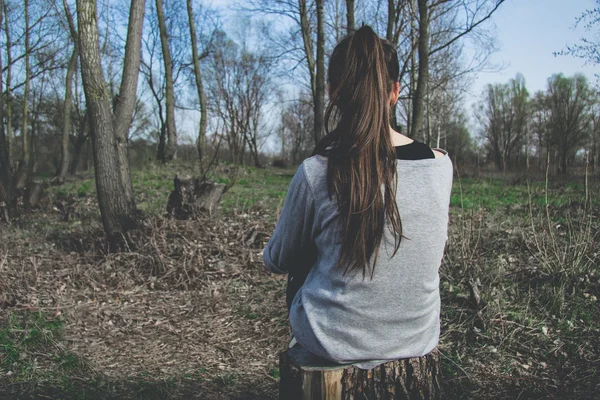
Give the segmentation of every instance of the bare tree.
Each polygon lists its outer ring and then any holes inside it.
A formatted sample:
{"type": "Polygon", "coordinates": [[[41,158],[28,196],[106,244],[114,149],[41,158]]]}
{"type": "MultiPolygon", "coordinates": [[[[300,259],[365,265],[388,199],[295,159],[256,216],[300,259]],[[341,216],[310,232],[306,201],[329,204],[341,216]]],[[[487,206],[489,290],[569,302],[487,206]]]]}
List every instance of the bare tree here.
{"type": "Polygon", "coordinates": [[[154,101],[153,114],[157,120],[156,139],[158,143],[157,159],[159,154],[164,152],[167,142],[167,133],[166,120],[164,111],[165,85],[164,61],[160,63],[160,34],[157,21],[149,19],[154,17],[153,13],[148,13],[147,18],[148,29],[146,29],[146,35],[142,38],[145,51],[143,53],[140,71],[144,77],[145,82],[147,87],[150,91],[151,96],[154,101]]]}
{"type": "Polygon", "coordinates": [[[314,97],[314,134],[315,144],[317,144],[321,138],[322,134],[324,117],[325,97],[325,30],[324,23],[325,19],[324,12],[324,0],[316,0],[317,16],[317,40],[316,45],[317,49],[316,56],[316,81],[314,97]]]}
{"type": "Polygon", "coordinates": [[[577,74],[572,77],[566,77],[561,74],[551,76],[548,80],[547,95],[547,103],[550,113],[549,125],[550,143],[554,148],[559,157],[561,173],[566,174],[569,160],[580,149],[585,145],[591,131],[591,92],[585,75],[577,74]]]}
{"type": "Polygon", "coordinates": [[[164,63],[165,83],[166,123],[165,130],[161,132],[158,153],[158,159],[163,162],[175,159],[177,154],[177,135],[175,119],[175,104],[173,74],[173,64],[171,55],[171,51],[169,47],[169,37],[165,21],[165,17],[162,0],[156,0],[156,8],[160,37],[162,53],[164,63]]]}
{"type": "Polygon", "coordinates": [[[410,136],[416,137],[423,127],[424,105],[426,94],[429,83],[429,61],[430,57],[468,36],[477,33],[479,27],[491,18],[505,0],[453,0],[443,1],[417,0],[418,10],[418,74],[416,87],[413,100],[410,136]],[[430,25],[437,18],[446,18],[449,23],[442,29],[437,32],[430,32],[430,25]],[[447,38],[433,47],[430,42],[434,39],[435,35],[443,35],[447,38]],[[457,17],[459,11],[463,12],[463,17],[457,17]]]}
{"type": "Polygon", "coordinates": [[[310,104],[310,94],[304,94],[297,100],[289,102],[282,112],[282,120],[280,129],[283,135],[282,142],[289,143],[290,162],[294,165],[296,165],[312,152],[312,142],[310,132],[313,125],[313,115],[310,104]]]}
{"type": "Polygon", "coordinates": [[[549,150],[549,118],[550,114],[545,93],[542,91],[538,91],[534,95],[530,103],[530,121],[531,133],[535,141],[536,156],[538,161],[538,167],[541,169],[543,165],[546,161],[549,150]]]}
{"type": "Polygon", "coordinates": [[[417,84],[412,107],[413,111],[412,116],[410,137],[416,137],[418,132],[422,125],[424,106],[424,101],[428,83],[429,65],[429,22],[429,7],[426,0],[418,0],[419,21],[418,52],[419,59],[417,84]]]}
{"type": "Polygon", "coordinates": [[[230,39],[226,35],[222,30],[216,33],[215,53],[211,59],[209,85],[211,107],[221,123],[228,149],[231,161],[235,163],[242,163],[245,150],[245,145],[242,127],[238,127],[238,116],[240,107],[237,103],[237,92],[238,84],[236,80],[237,71],[235,67],[238,57],[238,46],[230,39]]]}
{"type": "MultiPolygon", "coordinates": [[[[72,137],[73,149],[69,167],[69,172],[72,176],[76,173],[81,163],[81,157],[90,136],[90,127],[88,111],[85,107],[85,97],[81,83],[81,74],[77,73],[74,77],[75,82],[74,87],[74,111],[75,111],[73,119],[74,133],[72,137]]],[[[78,47],[79,44],[78,37],[75,43],[78,47]]]]}
{"type": "MultiPolygon", "coordinates": [[[[347,28],[349,15],[348,14],[348,5],[346,0],[334,0],[325,2],[324,6],[326,37],[326,48],[331,48],[336,44],[349,32],[347,28]]],[[[349,17],[354,18],[353,14],[349,17]]]]}
{"type": "Polygon", "coordinates": [[[508,84],[489,84],[484,93],[485,100],[478,109],[478,117],[484,128],[484,135],[488,142],[490,152],[498,170],[505,171],[509,168],[513,156],[523,142],[529,116],[528,94],[523,76],[518,74],[515,79],[511,79],[508,84]]]}
{"type": "Polygon", "coordinates": [[[222,32],[217,34],[214,54],[211,58],[210,79],[209,87],[212,107],[219,117],[225,132],[225,137],[231,157],[231,162],[243,164],[245,151],[249,150],[256,166],[260,166],[258,152],[264,136],[260,121],[263,116],[264,108],[268,102],[273,91],[271,86],[270,73],[272,66],[272,58],[266,56],[258,51],[252,52],[246,48],[242,48],[230,39],[222,32]]]}
{"type": "Polygon", "coordinates": [[[124,234],[137,225],[137,213],[127,158],[127,136],[135,104],[141,53],[141,41],[145,4],[145,0],[131,0],[122,78],[119,92],[113,109],[108,89],[102,73],[97,22],[97,6],[95,0],[77,0],[77,12],[79,29],[79,46],[84,89],[88,107],[94,153],[96,184],[99,204],[105,231],[112,247],[117,248],[123,245],[124,234]]]}
{"type": "Polygon", "coordinates": [[[284,57],[296,64],[302,64],[308,73],[309,87],[312,95],[314,118],[313,136],[315,143],[319,141],[322,133],[325,99],[325,29],[324,0],[273,1],[269,0],[250,0],[245,8],[249,12],[266,14],[277,17],[284,17],[293,23],[286,34],[278,34],[270,38],[281,53],[281,57],[284,57]]]}
{"type": "Polygon", "coordinates": [[[2,25],[5,41],[2,50],[6,55],[6,63],[1,71],[7,75],[2,81],[4,125],[4,139],[8,165],[12,167],[18,159],[18,167],[15,173],[15,184],[21,189],[25,186],[31,173],[38,163],[38,149],[45,150],[46,139],[50,136],[44,126],[48,118],[46,106],[51,102],[56,81],[53,72],[62,68],[65,64],[61,44],[64,36],[57,27],[57,15],[51,2],[43,0],[32,2],[28,0],[18,1],[3,1],[0,10],[2,14],[2,25]],[[40,110],[44,110],[44,115],[40,114],[40,110]]]}
{"type": "Polygon", "coordinates": [[[195,84],[199,102],[200,112],[199,131],[197,141],[197,148],[199,159],[200,174],[204,174],[204,159],[206,144],[207,120],[208,116],[207,109],[207,97],[204,88],[204,84],[202,78],[202,71],[200,63],[201,58],[208,56],[208,52],[199,55],[198,40],[196,29],[192,4],[192,0],[186,0],[187,11],[188,15],[188,21],[190,32],[192,52],[192,60],[195,84]]]}
{"type": "Polygon", "coordinates": [[[353,0],[346,0],[347,16],[347,31],[348,33],[352,32],[355,28],[355,12],[354,14],[355,1],[353,0]]]}
{"type": "Polygon", "coordinates": [[[76,173],[80,163],[82,153],[90,135],[90,126],[89,117],[87,111],[82,113],[78,111],[77,122],[78,122],[73,144],[73,156],[70,161],[69,172],[72,176],[76,173]]]}
{"type": "Polygon", "coordinates": [[[592,125],[591,134],[591,138],[589,146],[589,163],[592,169],[592,171],[596,171],[599,165],[600,161],[600,98],[596,95],[592,97],[592,104],[591,121],[592,125]]]}
{"type": "Polygon", "coordinates": [[[57,183],[63,183],[69,170],[70,161],[69,158],[69,148],[71,133],[71,114],[73,98],[73,85],[74,77],[77,72],[79,53],[77,46],[77,34],[73,18],[66,0],[63,0],[63,6],[67,20],[71,37],[73,42],[73,48],[66,72],[65,83],[65,91],[63,111],[63,127],[61,143],[61,158],[56,178],[57,183]]]}
{"type": "Polygon", "coordinates": [[[25,86],[23,98],[23,104],[21,128],[22,148],[22,154],[17,175],[17,188],[23,188],[27,181],[31,166],[31,144],[28,119],[29,115],[29,98],[31,74],[30,54],[31,50],[30,45],[30,31],[29,8],[29,0],[24,0],[24,11],[25,29],[24,38],[25,42],[24,46],[25,70],[25,86]]]}
{"type": "MultiPolygon", "coordinates": [[[[4,121],[4,93],[0,90],[0,220],[10,221],[12,212],[16,207],[16,196],[12,173],[10,164],[9,145],[6,136],[4,121]]],[[[2,26],[3,18],[4,0],[0,0],[0,26],[2,26]]],[[[3,88],[3,76],[1,72],[0,74],[0,88],[3,88]]],[[[0,72],[3,66],[1,51],[0,53],[0,72]]]]}
{"type": "MultiPolygon", "coordinates": [[[[6,40],[7,63],[6,70],[6,84],[5,88],[6,98],[4,102],[6,109],[6,137],[5,141],[7,157],[8,164],[12,158],[11,153],[12,143],[12,102],[11,97],[12,79],[12,50],[11,31],[9,21],[9,12],[7,3],[3,0],[3,6],[1,12],[3,13],[4,19],[4,25],[6,40]]],[[[0,90],[2,90],[1,86],[0,90]]]]}

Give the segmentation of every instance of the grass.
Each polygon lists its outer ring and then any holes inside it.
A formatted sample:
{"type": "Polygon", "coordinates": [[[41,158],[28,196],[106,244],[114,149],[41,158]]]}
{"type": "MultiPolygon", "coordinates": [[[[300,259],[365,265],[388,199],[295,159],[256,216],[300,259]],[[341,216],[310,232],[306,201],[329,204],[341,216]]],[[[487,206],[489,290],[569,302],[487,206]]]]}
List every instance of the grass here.
{"type": "MultiPolygon", "coordinates": [[[[529,189],[526,184],[511,184],[506,178],[455,178],[450,201],[451,207],[457,209],[476,210],[480,208],[492,211],[508,207],[524,208],[530,202],[536,206],[544,206],[548,196],[550,206],[559,207],[580,201],[585,189],[583,179],[551,185],[547,192],[543,181],[532,182],[529,189]]],[[[222,213],[243,212],[249,209],[256,208],[277,214],[283,204],[291,180],[295,172],[295,168],[282,169],[246,167],[241,167],[231,189],[224,194],[221,203],[222,213]]],[[[138,208],[148,214],[157,215],[163,214],[169,193],[173,190],[173,179],[175,175],[195,175],[194,167],[180,162],[165,166],[153,163],[143,168],[132,170],[132,179],[138,208]]],[[[49,187],[49,193],[55,196],[62,197],[74,196],[96,202],[96,190],[92,173],[83,174],[84,180],[70,181],[61,186],[49,187]]],[[[218,183],[231,184],[232,179],[226,165],[222,165],[209,177],[218,183]]],[[[600,196],[592,199],[593,205],[600,206],[600,196]]]]}
{"type": "MultiPolygon", "coordinates": [[[[442,336],[442,347],[451,354],[463,354],[460,359],[446,357],[444,370],[458,379],[450,381],[450,392],[457,398],[479,398],[474,393],[486,386],[488,394],[495,385],[497,398],[509,398],[520,389],[524,398],[543,398],[552,393],[576,391],[568,395],[577,398],[590,398],[597,382],[594,374],[597,368],[598,328],[600,321],[600,304],[595,295],[600,289],[599,271],[600,257],[596,249],[600,243],[600,226],[596,207],[570,207],[571,201],[581,204],[582,186],[553,187],[563,198],[556,202],[549,192],[549,206],[545,208],[545,193],[537,196],[544,206],[540,207],[532,200],[531,207],[517,202],[521,212],[505,207],[481,208],[476,212],[468,208],[454,208],[450,225],[459,228],[451,233],[442,270],[442,317],[446,331],[442,336]],[[482,300],[474,305],[471,287],[475,280],[482,300]],[[527,390],[514,383],[527,380],[527,390]],[[552,382],[543,379],[549,374],[555,374],[552,382]],[[484,348],[495,348],[495,353],[485,352],[484,348]],[[516,382],[504,377],[520,377],[516,382]]],[[[497,196],[509,205],[508,197],[497,196]]],[[[527,188],[517,188],[516,192],[525,192],[527,188]]]]}
{"type": "MultiPolygon", "coordinates": [[[[240,167],[231,189],[224,194],[221,203],[222,212],[226,213],[235,212],[244,212],[249,209],[256,208],[275,212],[282,207],[289,184],[295,172],[295,168],[285,169],[256,168],[249,167],[240,167]]],[[[152,215],[161,215],[165,212],[167,199],[174,186],[173,180],[176,174],[193,176],[197,175],[192,166],[180,163],[175,163],[165,166],[153,163],[141,169],[132,170],[132,180],[138,209],[152,215]]],[[[47,189],[51,196],[59,198],[74,197],[81,201],[88,200],[96,203],[96,190],[93,173],[85,172],[82,179],[67,182],[61,186],[52,186],[47,189]]],[[[231,184],[232,178],[227,165],[222,164],[209,178],[218,183],[231,184]]]]}
{"type": "MultiPolygon", "coordinates": [[[[524,184],[510,184],[506,179],[496,178],[464,178],[455,180],[451,196],[451,206],[456,208],[471,209],[483,208],[490,211],[494,211],[500,208],[513,206],[526,207],[529,202],[536,206],[546,206],[546,194],[547,194],[549,206],[557,207],[564,206],[574,202],[581,201],[585,188],[583,182],[569,182],[550,186],[547,193],[544,181],[533,182],[529,188],[524,184]]],[[[600,198],[595,198],[593,205],[600,205],[600,198]]]]}
{"type": "Polygon", "coordinates": [[[275,212],[279,210],[282,206],[291,180],[295,171],[293,170],[277,170],[248,168],[241,174],[242,178],[225,194],[222,202],[223,212],[229,212],[248,209],[258,207],[264,210],[275,212]]]}
{"type": "Polygon", "coordinates": [[[37,375],[37,371],[43,365],[50,366],[50,370],[66,374],[76,374],[85,368],[78,356],[63,349],[59,344],[62,338],[63,322],[58,318],[48,317],[44,312],[21,311],[19,312],[10,312],[5,323],[0,324],[0,373],[11,376],[16,380],[25,380],[37,375]]]}

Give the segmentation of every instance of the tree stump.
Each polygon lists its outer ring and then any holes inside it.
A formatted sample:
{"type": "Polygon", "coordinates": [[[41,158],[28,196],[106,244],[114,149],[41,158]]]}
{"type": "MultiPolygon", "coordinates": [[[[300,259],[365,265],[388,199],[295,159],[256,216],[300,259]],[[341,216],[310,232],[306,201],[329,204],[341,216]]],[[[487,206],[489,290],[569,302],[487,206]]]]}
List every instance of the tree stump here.
{"type": "Polygon", "coordinates": [[[35,181],[31,181],[26,184],[24,195],[24,202],[26,209],[34,208],[40,204],[46,195],[45,191],[47,184],[43,182],[35,181]]]}
{"type": "Polygon", "coordinates": [[[441,376],[439,352],[436,350],[422,357],[396,360],[382,364],[370,370],[363,370],[352,365],[344,365],[336,364],[313,355],[297,344],[291,349],[280,353],[280,400],[328,400],[393,399],[427,400],[441,398],[440,380],[441,376]]]}
{"type": "Polygon", "coordinates": [[[175,189],[170,193],[167,204],[167,213],[173,218],[182,220],[193,219],[205,214],[211,214],[217,210],[218,204],[227,187],[223,184],[218,184],[212,181],[201,181],[200,178],[188,178],[182,179],[177,176],[174,178],[175,189]]]}

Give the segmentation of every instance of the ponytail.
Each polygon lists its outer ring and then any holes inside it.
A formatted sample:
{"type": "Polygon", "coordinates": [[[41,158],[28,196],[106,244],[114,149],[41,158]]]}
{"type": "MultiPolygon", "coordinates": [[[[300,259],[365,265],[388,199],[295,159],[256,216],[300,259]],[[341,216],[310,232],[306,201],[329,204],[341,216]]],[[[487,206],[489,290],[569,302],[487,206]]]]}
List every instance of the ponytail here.
{"type": "Polygon", "coordinates": [[[401,222],[395,198],[397,182],[395,163],[396,154],[390,136],[390,94],[398,77],[399,66],[396,51],[390,43],[379,38],[369,26],[364,26],[347,36],[336,46],[331,56],[328,73],[328,80],[330,87],[330,101],[325,113],[325,129],[327,134],[315,149],[315,153],[328,156],[327,184],[330,198],[335,196],[343,226],[340,257],[338,266],[348,272],[361,269],[364,277],[368,269],[373,274],[387,218],[395,241],[394,254],[398,249],[402,232],[401,222]],[[335,128],[330,131],[331,124],[335,128]]]}

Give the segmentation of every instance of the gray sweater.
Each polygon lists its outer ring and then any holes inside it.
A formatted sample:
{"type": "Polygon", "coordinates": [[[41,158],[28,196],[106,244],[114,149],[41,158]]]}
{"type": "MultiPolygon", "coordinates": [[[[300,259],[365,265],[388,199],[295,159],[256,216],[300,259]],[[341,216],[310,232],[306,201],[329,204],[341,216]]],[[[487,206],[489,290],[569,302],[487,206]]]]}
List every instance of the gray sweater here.
{"type": "Polygon", "coordinates": [[[433,350],[439,344],[440,320],[439,270],[447,237],[448,216],[453,170],[450,158],[446,155],[440,158],[396,161],[398,178],[397,201],[403,228],[403,237],[398,251],[393,257],[393,238],[386,228],[373,278],[363,278],[362,272],[343,275],[343,269],[336,267],[340,249],[340,234],[343,224],[340,220],[335,199],[329,199],[326,180],[327,158],[318,155],[306,159],[297,171],[292,181],[276,228],[264,251],[265,268],[275,273],[285,273],[301,268],[311,268],[304,284],[294,298],[290,312],[290,321],[293,334],[301,345],[316,355],[342,364],[351,363],[367,369],[387,360],[422,356],[433,350]]]}

